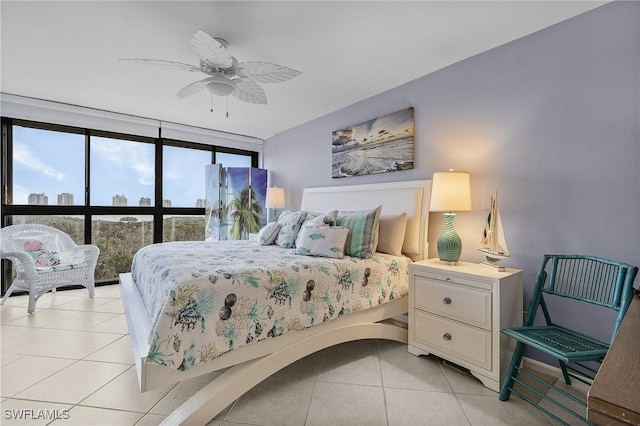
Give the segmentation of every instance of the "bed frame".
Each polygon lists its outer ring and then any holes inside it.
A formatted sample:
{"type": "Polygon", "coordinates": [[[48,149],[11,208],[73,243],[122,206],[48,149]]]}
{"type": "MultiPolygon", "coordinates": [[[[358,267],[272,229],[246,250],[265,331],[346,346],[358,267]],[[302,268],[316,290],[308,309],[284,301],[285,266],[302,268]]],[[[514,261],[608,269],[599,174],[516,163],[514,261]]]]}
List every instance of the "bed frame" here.
{"type": "MultiPolygon", "coordinates": [[[[121,295],[128,326],[141,392],[223,369],[229,368],[184,403],[165,420],[162,424],[205,424],[242,395],[275,372],[314,352],[340,343],[362,339],[384,339],[407,343],[407,326],[395,318],[407,312],[407,297],[400,298],[368,310],[356,312],[316,326],[243,346],[204,364],[197,364],[184,372],[144,361],[149,349],[148,337],[151,331],[151,321],[129,273],[120,275],[121,295]]],[[[350,210],[370,209],[382,205],[382,216],[399,214],[406,212],[408,216],[403,252],[414,260],[420,260],[427,257],[428,250],[427,233],[431,180],[359,185],[307,188],[303,192],[301,210],[323,212],[331,209],[350,210]]]]}

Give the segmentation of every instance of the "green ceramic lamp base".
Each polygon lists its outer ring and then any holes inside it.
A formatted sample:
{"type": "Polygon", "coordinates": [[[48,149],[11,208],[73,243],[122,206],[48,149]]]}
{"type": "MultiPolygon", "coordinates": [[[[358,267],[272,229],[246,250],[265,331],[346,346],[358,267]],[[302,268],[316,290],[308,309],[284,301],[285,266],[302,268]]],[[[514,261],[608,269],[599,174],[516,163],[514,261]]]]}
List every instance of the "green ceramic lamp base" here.
{"type": "Polygon", "coordinates": [[[437,248],[439,259],[444,262],[451,264],[457,264],[460,258],[462,249],[462,243],[460,238],[453,226],[455,217],[455,213],[444,213],[445,225],[444,229],[437,241],[437,248]]]}

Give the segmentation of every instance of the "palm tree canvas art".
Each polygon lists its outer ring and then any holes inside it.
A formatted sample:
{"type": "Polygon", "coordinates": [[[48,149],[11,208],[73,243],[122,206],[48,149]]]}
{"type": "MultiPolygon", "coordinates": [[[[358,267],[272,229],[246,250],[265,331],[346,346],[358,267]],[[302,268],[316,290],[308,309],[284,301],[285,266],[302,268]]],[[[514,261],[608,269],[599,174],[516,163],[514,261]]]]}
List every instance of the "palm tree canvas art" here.
{"type": "Polygon", "coordinates": [[[242,167],[225,167],[221,165],[207,166],[206,173],[207,202],[206,207],[206,227],[205,240],[248,239],[250,234],[258,231],[267,221],[265,204],[267,183],[267,171],[263,169],[242,167]]]}

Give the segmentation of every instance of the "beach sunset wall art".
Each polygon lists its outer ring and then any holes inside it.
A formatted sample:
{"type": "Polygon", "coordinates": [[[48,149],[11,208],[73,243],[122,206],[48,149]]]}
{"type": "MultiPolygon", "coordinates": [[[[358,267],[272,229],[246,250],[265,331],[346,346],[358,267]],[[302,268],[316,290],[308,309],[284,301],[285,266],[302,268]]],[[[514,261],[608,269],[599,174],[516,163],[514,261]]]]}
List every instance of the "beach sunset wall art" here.
{"type": "Polygon", "coordinates": [[[414,108],[409,108],[343,129],[334,131],[332,135],[332,177],[337,178],[381,173],[393,171],[413,169],[414,133],[414,108]]]}

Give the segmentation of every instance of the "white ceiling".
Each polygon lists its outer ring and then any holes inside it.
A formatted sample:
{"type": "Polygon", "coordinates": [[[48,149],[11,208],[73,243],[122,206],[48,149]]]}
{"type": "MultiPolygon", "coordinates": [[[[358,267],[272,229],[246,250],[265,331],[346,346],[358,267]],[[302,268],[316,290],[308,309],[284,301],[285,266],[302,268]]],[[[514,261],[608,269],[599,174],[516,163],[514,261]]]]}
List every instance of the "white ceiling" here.
{"type": "Polygon", "coordinates": [[[605,2],[583,1],[408,1],[356,1],[352,2],[264,1],[198,1],[194,2],[164,1],[94,1],[1,1],[1,92],[72,104],[257,137],[264,139],[472,56],[599,6],[605,2]],[[299,70],[303,74],[287,82],[264,85],[269,105],[251,105],[229,96],[229,118],[225,118],[226,98],[214,98],[214,112],[210,112],[211,97],[204,92],[180,101],[175,94],[186,84],[201,78],[199,74],[142,65],[118,60],[122,58],[151,58],[177,61],[197,65],[197,57],[190,48],[190,39],[197,29],[227,40],[232,54],[240,61],[269,61],[299,70]]]}

